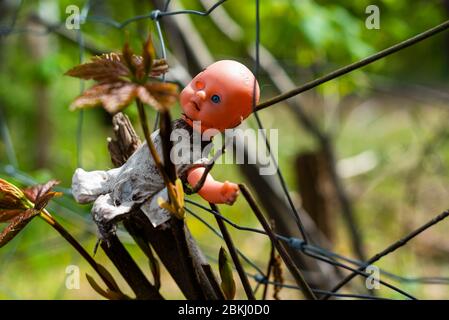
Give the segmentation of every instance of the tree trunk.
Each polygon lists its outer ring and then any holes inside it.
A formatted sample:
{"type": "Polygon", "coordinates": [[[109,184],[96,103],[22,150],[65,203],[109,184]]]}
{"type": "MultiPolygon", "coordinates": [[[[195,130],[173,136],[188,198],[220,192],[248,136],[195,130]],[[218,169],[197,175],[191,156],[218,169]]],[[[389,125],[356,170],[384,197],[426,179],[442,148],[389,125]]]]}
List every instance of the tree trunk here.
{"type": "Polygon", "coordinates": [[[332,242],[334,242],[334,227],[335,221],[334,208],[338,206],[333,189],[328,170],[329,166],[326,162],[327,158],[320,151],[300,154],[297,158],[296,165],[296,169],[297,179],[303,207],[308,213],[313,220],[320,231],[332,242]]]}

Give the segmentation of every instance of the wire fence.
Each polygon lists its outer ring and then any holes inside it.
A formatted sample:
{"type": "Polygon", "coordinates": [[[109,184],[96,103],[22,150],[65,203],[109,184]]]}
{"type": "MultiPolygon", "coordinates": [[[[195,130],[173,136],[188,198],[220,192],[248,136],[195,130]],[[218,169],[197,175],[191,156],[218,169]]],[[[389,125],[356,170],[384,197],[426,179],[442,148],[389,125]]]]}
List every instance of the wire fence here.
{"type": "MultiPolygon", "coordinates": [[[[446,211],[429,221],[366,261],[350,258],[333,251],[311,243],[302,219],[304,214],[303,209],[297,207],[292,200],[287,184],[280,168],[271,150],[269,141],[263,130],[264,141],[272,162],[275,166],[277,176],[290,209],[291,216],[303,239],[275,233],[279,241],[313,259],[319,260],[334,267],[349,271],[348,275],[339,283],[327,290],[313,289],[311,290],[325,298],[387,299],[370,294],[338,293],[338,291],[350,282],[354,277],[359,276],[369,278],[370,274],[366,272],[366,268],[395,251],[412,239],[441,221],[449,215],[446,211]]],[[[227,0],[218,1],[205,11],[189,10],[169,10],[170,0],[166,0],[161,10],[154,10],[147,14],[135,16],[120,22],[107,17],[90,15],[90,10],[94,1],[88,0],[82,8],[80,18],[80,27],[76,33],[75,41],[79,49],[79,64],[84,61],[86,46],[81,26],[86,22],[102,24],[120,30],[137,21],[148,20],[153,22],[160,45],[161,58],[167,59],[167,49],[160,22],[165,17],[181,15],[196,15],[206,17],[227,0]]],[[[444,31],[449,28],[449,20],[420,34],[388,48],[362,60],[351,64],[305,84],[291,91],[282,94],[257,105],[254,98],[253,102],[253,113],[259,129],[265,128],[258,114],[261,110],[356,70],[422,41],[444,31]]],[[[219,238],[223,239],[222,233],[214,227],[191,207],[194,207],[212,215],[238,230],[268,236],[267,231],[240,225],[225,217],[218,212],[190,199],[185,199],[188,205],[185,209],[219,238]]],[[[9,164],[1,168],[2,172],[25,184],[33,184],[37,182],[19,169],[17,159],[5,119],[0,113],[1,136],[5,145],[9,164]]],[[[302,291],[305,289],[297,285],[281,283],[269,280],[260,266],[245,255],[241,250],[237,249],[239,255],[256,273],[246,272],[249,277],[255,281],[256,286],[253,291],[257,292],[259,285],[264,284],[302,291]]],[[[436,284],[445,285],[449,284],[449,278],[439,277],[405,277],[382,269],[380,273],[393,281],[400,283],[436,284]]],[[[0,27],[0,37],[7,37],[15,34],[36,33],[35,30],[16,26],[19,15],[25,1],[20,1],[13,15],[9,27],[0,27]]],[[[255,63],[253,71],[257,80],[260,72],[260,37],[261,29],[259,0],[255,0],[255,63]]],[[[77,165],[82,168],[83,130],[84,114],[82,110],[79,115],[76,137],[77,143],[77,165]]],[[[70,206],[71,190],[59,188],[65,195],[57,205],[72,212],[72,218],[77,215],[78,209],[72,210],[70,206]]],[[[381,284],[409,299],[417,299],[403,289],[384,280],[380,280],[381,284]]],[[[64,23],[46,24],[46,30],[36,34],[43,35],[53,33],[64,27],[64,23]]],[[[80,80],[80,92],[84,92],[84,81],[80,80]]],[[[84,224],[89,225],[91,221],[82,219],[84,224]]],[[[216,262],[214,257],[208,256],[209,260],[216,262]]],[[[157,129],[157,118],[153,129],[157,129]]],[[[313,126],[311,131],[316,131],[321,135],[313,126]]],[[[164,75],[161,81],[166,81],[164,75]]]]}

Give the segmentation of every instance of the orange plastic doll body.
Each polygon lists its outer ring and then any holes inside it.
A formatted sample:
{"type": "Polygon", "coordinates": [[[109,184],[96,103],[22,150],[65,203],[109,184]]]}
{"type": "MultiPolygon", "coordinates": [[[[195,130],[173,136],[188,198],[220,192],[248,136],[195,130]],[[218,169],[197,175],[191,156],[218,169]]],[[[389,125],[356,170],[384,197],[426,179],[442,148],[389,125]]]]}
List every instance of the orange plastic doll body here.
{"type": "MultiPolygon", "coordinates": [[[[211,65],[192,80],[181,93],[180,101],[183,111],[183,119],[191,125],[195,121],[201,121],[201,132],[207,136],[208,129],[215,129],[221,132],[227,129],[237,127],[252,111],[254,90],[256,95],[255,102],[259,100],[259,88],[254,76],[248,68],[238,62],[230,60],[222,60],[211,65]]],[[[238,185],[227,181],[223,182],[216,181],[209,173],[203,186],[198,192],[200,196],[209,202],[218,204],[222,203],[233,204],[238,196],[238,185]]],[[[200,180],[206,168],[195,168],[188,171],[187,180],[191,186],[195,186],[200,180]]]]}

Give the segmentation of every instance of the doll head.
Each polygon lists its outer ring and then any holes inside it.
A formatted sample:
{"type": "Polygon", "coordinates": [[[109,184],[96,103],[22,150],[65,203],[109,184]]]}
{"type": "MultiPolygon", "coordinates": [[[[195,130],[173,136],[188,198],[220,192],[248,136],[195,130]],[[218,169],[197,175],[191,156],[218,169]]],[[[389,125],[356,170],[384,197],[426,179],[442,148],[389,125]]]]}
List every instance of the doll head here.
{"type": "MultiPolygon", "coordinates": [[[[193,121],[201,121],[201,131],[209,129],[216,129],[222,132],[226,129],[235,127],[252,113],[254,84],[255,78],[251,71],[241,63],[231,60],[222,60],[212,64],[193,78],[191,82],[183,89],[180,95],[180,100],[183,111],[183,119],[187,122],[192,125],[193,121]]],[[[259,98],[259,87],[256,81],[256,94],[255,101],[258,102],[259,98]]]]}

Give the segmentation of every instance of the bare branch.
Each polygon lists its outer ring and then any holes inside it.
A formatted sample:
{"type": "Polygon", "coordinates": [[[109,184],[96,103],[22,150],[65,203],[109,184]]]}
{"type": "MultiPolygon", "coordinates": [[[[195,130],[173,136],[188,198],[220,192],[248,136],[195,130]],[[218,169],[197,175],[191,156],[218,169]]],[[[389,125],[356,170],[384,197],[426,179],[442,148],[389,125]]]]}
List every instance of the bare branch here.
{"type": "Polygon", "coordinates": [[[239,183],[239,187],[243,195],[266,232],[282,258],[287,267],[295,279],[297,283],[303,290],[304,295],[309,299],[316,300],[316,296],[315,295],[305,280],[304,277],[299,269],[295,264],[286,250],[280,242],[266,220],[256,202],[245,185],[239,183]]]}

